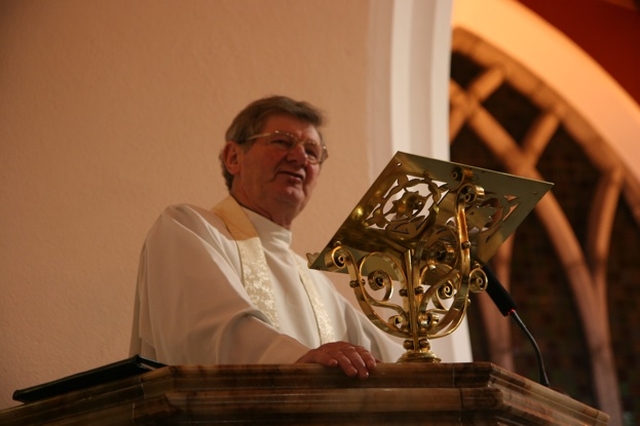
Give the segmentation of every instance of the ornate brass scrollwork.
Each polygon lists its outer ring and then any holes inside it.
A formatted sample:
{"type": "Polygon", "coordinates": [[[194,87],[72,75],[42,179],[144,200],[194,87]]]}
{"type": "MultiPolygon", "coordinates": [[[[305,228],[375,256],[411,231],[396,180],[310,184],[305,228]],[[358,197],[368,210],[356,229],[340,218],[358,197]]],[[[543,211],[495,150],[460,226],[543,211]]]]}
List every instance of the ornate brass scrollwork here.
{"type": "Polygon", "coordinates": [[[446,336],[457,329],[464,317],[469,300],[469,292],[481,292],[486,288],[487,278],[481,268],[550,188],[551,184],[463,165],[420,157],[399,152],[394,157],[332,239],[322,253],[308,256],[311,268],[349,273],[351,286],[362,310],[373,323],[389,334],[405,338],[404,346],[407,351],[399,362],[423,361],[436,362],[440,360],[431,350],[429,340],[446,336]],[[402,302],[392,299],[396,290],[402,302]]]}

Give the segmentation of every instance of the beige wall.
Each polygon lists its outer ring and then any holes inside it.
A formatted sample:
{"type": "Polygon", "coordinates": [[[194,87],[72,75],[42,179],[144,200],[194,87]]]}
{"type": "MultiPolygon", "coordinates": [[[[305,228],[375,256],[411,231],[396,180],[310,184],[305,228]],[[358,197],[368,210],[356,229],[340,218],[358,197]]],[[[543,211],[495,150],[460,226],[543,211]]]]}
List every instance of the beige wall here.
{"type": "Polygon", "coordinates": [[[226,127],[233,115],[249,101],[268,94],[281,93],[311,101],[326,110],[330,120],[326,131],[331,157],[322,172],[326,177],[298,224],[295,245],[300,252],[320,250],[369,185],[369,165],[364,150],[366,142],[367,38],[370,2],[366,0],[333,1],[263,0],[111,1],[86,0],[35,1],[3,0],[0,4],[0,227],[0,408],[11,405],[11,391],[121,359],[127,354],[138,253],[147,230],[165,205],[183,201],[209,207],[225,193],[216,158],[226,127]]]}
{"type": "MultiPolygon", "coordinates": [[[[127,357],[138,256],[146,232],[166,205],[183,202],[209,207],[226,194],[216,159],[226,127],[237,111],[254,99],[277,92],[313,102],[325,110],[330,118],[325,133],[331,154],[313,200],[296,223],[294,247],[300,253],[321,250],[397,148],[446,159],[447,86],[450,37],[451,0],[346,0],[108,0],[1,0],[0,9],[0,295],[0,408],[12,405],[11,393],[17,388],[35,385],[127,357]],[[410,111],[412,119],[407,120],[391,110],[410,111]],[[407,83],[422,90],[395,90],[407,83]]],[[[471,360],[467,333],[434,341],[434,349],[445,361],[471,360]]],[[[354,298],[343,275],[331,274],[343,295],[354,298]]]]}

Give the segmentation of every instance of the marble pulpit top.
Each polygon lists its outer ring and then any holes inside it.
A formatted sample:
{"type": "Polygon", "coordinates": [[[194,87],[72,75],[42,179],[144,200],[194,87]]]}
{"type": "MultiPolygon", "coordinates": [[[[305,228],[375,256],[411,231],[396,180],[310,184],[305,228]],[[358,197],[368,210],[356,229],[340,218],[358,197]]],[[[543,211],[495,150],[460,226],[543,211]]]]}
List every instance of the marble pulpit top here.
{"type": "Polygon", "coordinates": [[[51,424],[81,424],[102,425],[137,424],[270,424],[276,425],[323,424],[411,425],[418,424],[441,425],[608,425],[607,415],[572,398],[489,363],[438,363],[380,364],[367,380],[345,377],[341,371],[310,364],[290,365],[220,365],[168,366],[147,373],[0,411],[0,425],[51,424]]]}

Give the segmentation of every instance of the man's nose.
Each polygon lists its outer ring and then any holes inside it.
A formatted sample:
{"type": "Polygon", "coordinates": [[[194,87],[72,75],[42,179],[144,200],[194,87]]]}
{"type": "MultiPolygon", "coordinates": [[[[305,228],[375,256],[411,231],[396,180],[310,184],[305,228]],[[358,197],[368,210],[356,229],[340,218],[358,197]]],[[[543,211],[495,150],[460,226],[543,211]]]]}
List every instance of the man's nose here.
{"type": "Polygon", "coordinates": [[[297,143],[296,145],[291,148],[289,152],[287,157],[293,160],[295,160],[301,164],[305,165],[308,161],[308,158],[305,151],[304,146],[302,143],[297,143]]]}

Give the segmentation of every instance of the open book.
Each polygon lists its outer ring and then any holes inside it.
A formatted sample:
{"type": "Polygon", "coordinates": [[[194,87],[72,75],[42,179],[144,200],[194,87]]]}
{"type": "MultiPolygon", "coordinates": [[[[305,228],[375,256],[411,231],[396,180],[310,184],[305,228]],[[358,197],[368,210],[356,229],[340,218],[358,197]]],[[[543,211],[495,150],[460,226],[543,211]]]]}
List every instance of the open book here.
{"type": "Polygon", "coordinates": [[[16,390],[13,395],[13,400],[27,403],[32,402],[78,390],[134,376],[154,370],[165,366],[166,365],[136,355],[130,358],[109,364],[100,367],[42,384],[23,389],[16,390]]]}

